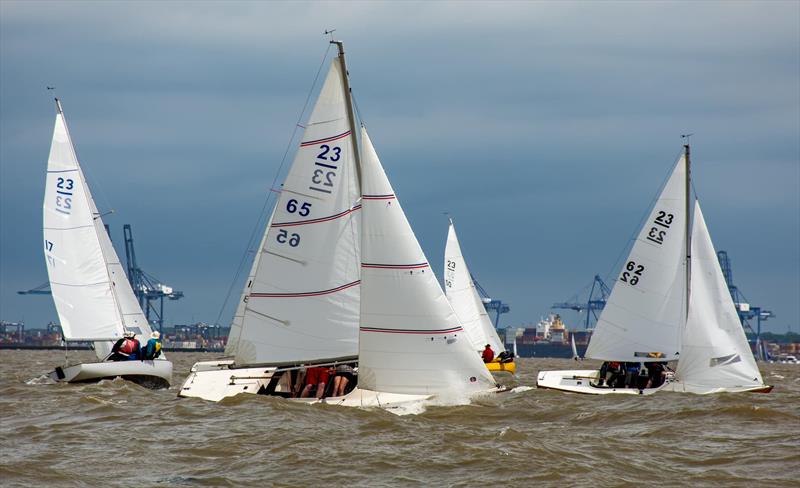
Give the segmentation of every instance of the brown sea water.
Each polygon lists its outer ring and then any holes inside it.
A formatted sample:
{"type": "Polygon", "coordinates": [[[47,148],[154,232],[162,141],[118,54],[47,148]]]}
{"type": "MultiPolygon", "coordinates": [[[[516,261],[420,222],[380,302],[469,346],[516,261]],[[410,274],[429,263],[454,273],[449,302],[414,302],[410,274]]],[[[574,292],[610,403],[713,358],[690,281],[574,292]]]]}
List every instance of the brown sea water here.
{"type": "MultiPolygon", "coordinates": [[[[398,415],[384,411],[297,404],[280,399],[246,395],[216,403],[175,397],[193,362],[216,357],[210,354],[172,353],[175,386],[155,392],[121,380],[82,385],[54,384],[40,377],[65,359],[60,351],[4,351],[0,352],[0,486],[412,486],[718,486],[800,486],[800,366],[760,364],[765,380],[776,387],[771,394],[728,394],[708,396],[662,393],[650,397],[588,396],[533,389],[503,395],[475,406],[431,407],[416,415],[398,415]]],[[[533,386],[538,369],[574,369],[574,361],[558,359],[520,359],[518,366],[518,384],[533,386]]],[[[70,358],[91,360],[93,354],[79,351],[70,358]]]]}

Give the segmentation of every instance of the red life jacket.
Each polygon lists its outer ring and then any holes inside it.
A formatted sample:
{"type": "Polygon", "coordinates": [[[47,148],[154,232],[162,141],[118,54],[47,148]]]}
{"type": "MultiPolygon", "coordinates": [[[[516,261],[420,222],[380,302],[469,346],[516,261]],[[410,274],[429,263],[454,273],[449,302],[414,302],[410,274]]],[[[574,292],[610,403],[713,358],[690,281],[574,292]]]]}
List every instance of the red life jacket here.
{"type": "Polygon", "coordinates": [[[485,348],[482,354],[483,362],[487,363],[491,362],[494,358],[494,351],[490,348],[486,347],[488,348],[485,348]]]}
{"type": "Polygon", "coordinates": [[[138,349],[138,342],[134,339],[127,338],[122,344],[119,349],[119,352],[126,355],[130,355],[138,349]]]}

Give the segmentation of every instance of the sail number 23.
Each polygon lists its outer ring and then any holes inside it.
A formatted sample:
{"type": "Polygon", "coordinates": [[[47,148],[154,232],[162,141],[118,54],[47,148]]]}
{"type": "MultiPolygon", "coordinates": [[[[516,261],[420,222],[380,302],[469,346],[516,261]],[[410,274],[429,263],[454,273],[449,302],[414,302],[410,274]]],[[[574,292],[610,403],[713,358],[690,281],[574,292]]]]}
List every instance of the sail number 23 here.
{"type": "Polygon", "coordinates": [[[311,178],[311,185],[309,189],[328,194],[332,193],[331,189],[334,185],[334,178],[338,169],[337,163],[340,159],[341,155],[341,148],[338,146],[330,146],[327,144],[322,144],[318,147],[319,152],[316,157],[315,166],[311,178]]]}
{"type": "Polygon", "coordinates": [[[673,214],[662,211],[658,211],[656,216],[652,223],[655,225],[650,229],[646,238],[647,240],[659,245],[663,245],[668,230],[673,222],[674,218],[673,214]]]}
{"type": "Polygon", "coordinates": [[[629,261],[626,265],[624,270],[620,278],[620,280],[634,286],[638,283],[641,276],[645,269],[643,265],[638,264],[633,261],[629,261]]]}
{"type": "Polygon", "coordinates": [[[68,178],[58,177],[56,181],[55,210],[61,213],[67,214],[71,214],[72,205],[72,200],[74,185],[74,180],[68,178]]]}

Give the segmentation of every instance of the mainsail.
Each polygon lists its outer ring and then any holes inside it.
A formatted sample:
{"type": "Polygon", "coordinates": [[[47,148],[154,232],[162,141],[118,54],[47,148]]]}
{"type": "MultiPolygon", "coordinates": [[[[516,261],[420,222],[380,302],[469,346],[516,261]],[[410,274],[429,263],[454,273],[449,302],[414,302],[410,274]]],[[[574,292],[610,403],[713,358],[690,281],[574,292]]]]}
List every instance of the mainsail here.
{"type": "Polygon", "coordinates": [[[396,197],[366,131],[362,128],[362,213],[361,316],[359,340],[359,388],[383,392],[406,394],[464,393],[492,388],[494,381],[470,342],[431,269],[396,197]]]}
{"type": "Polygon", "coordinates": [[[503,343],[501,342],[478,293],[462,253],[453,223],[451,218],[449,226],[445,255],[444,279],[446,295],[468,336],[474,350],[481,352],[488,343],[496,354],[505,350],[503,343]]]}
{"type": "Polygon", "coordinates": [[[707,393],[723,389],[728,390],[749,389],[763,385],[763,380],[754,359],[726,283],[698,201],[695,201],[691,256],[692,283],[688,318],[683,334],[681,354],[675,376],[684,390],[696,393],[707,393]]]}
{"type": "Polygon", "coordinates": [[[95,340],[95,351],[100,360],[106,356],[110,348],[109,341],[121,337],[126,330],[147,337],[151,331],[131,288],[99,214],[74,150],[60,102],[57,101],[57,114],[48,163],[46,187],[43,208],[44,248],[51,289],[65,340],[95,340]]]}
{"type": "Polygon", "coordinates": [[[297,362],[357,356],[359,300],[359,189],[352,151],[353,146],[340,62],[334,59],[305,129],[300,146],[284,183],[243,292],[233,324],[233,335],[225,352],[233,353],[237,364],[297,362]]]}
{"type": "Polygon", "coordinates": [[[585,355],[590,358],[613,361],[660,361],[678,359],[680,352],[680,335],[686,316],[686,292],[685,227],[687,216],[685,201],[686,177],[686,162],[685,155],[680,158],[641,230],[623,267],[606,305],[601,315],[585,355]]]}

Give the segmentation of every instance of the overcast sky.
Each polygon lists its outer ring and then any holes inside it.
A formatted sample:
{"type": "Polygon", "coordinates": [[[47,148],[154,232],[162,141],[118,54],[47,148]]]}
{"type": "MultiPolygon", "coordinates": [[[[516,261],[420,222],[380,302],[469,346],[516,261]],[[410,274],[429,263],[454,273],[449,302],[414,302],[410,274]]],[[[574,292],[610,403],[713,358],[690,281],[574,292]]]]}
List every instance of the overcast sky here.
{"type": "MultiPolygon", "coordinates": [[[[569,300],[599,274],[613,284],[620,262],[648,207],[681,151],[680,134],[692,132],[694,181],[715,246],[728,251],[733,263],[734,280],[750,301],[778,315],[764,325],[775,332],[800,329],[800,2],[348,2],[344,3],[172,2],[1,2],[0,7],[0,317],[35,328],[57,319],[51,298],[15,294],[47,280],[41,241],[41,206],[54,114],[50,84],[61,98],[76,147],[99,207],[116,211],[105,218],[122,257],[122,224],[132,223],[140,266],[187,295],[167,305],[167,322],[215,321],[327,47],[324,29],[334,28],[346,47],[354,94],[384,166],[435,271],[441,273],[448,212],[455,218],[463,250],[474,275],[490,293],[512,305],[504,325],[535,323],[554,302],[569,300]]],[[[575,312],[563,312],[569,326],[579,320],[575,312]]],[[[221,321],[227,324],[233,311],[229,305],[221,321]]]]}

